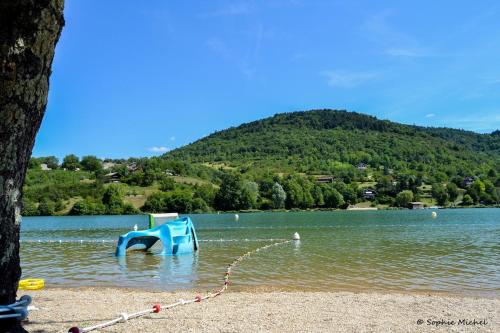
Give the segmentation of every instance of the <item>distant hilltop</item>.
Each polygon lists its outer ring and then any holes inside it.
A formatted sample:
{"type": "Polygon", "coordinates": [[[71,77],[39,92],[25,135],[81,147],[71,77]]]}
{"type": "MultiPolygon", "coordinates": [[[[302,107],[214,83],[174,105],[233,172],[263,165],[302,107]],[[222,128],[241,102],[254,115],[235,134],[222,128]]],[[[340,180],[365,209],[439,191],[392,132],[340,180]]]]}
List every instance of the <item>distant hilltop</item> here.
{"type": "Polygon", "coordinates": [[[193,143],[172,151],[163,156],[169,159],[178,159],[198,163],[228,163],[239,166],[267,167],[274,170],[287,171],[299,170],[306,173],[326,173],[331,163],[347,163],[354,166],[363,163],[375,168],[379,167],[430,170],[455,173],[451,168],[475,168],[484,163],[500,163],[500,136],[498,130],[490,134],[480,134],[469,131],[447,128],[438,128],[399,124],[360,113],[337,110],[322,109],[300,112],[283,113],[214,133],[193,143]]]}

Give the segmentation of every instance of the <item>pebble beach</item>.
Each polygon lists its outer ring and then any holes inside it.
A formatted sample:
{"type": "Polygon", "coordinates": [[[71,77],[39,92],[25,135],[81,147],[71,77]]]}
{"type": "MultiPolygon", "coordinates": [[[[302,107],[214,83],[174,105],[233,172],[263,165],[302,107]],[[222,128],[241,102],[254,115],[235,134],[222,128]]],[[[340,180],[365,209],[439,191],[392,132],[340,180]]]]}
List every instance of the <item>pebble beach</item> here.
{"type": "MultiPolygon", "coordinates": [[[[101,332],[284,332],[500,332],[500,297],[485,298],[421,293],[416,294],[335,292],[233,291],[229,289],[225,294],[209,300],[165,310],[99,330],[101,332]]],[[[156,303],[169,304],[181,299],[189,299],[201,293],[191,291],[171,292],[153,292],[141,290],[112,288],[51,288],[28,293],[33,297],[33,303],[39,310],[30,312],[29,319],[23,325],[29,332],[67,332],[71,326],[86,327],[116,318],[121,312],[129,313],[150,308],[156,303]]]]}

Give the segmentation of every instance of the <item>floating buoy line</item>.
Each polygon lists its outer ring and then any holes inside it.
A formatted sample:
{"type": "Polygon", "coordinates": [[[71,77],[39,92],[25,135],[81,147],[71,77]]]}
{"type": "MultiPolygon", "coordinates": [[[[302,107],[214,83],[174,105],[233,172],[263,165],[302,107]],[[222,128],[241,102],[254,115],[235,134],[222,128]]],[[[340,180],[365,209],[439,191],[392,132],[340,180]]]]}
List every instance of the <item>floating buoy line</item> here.
{"type": "Polygon", "coordinates": [[[187,300],[181,299],[176,302],[171,304],[163,305],[158,303],[147,309],[133,313],[128,314],[124,312],[114,319],[100,324],[83,328],[76,327],[71,327],[68,331],[68,333],[81,333],[93,331],[117,324],[126,322],[131,319],[142,317],[154,313],[158,313],[162,310],[167,310],[179,306],[195,303],[199,303],[205,300],[219,296],[227,290],[230,283],[230,277],[232,270],[236,266],[242,261],[252,255],[264,250],[289,243],[297,240],[298,233],[295,234],[292,240],[284,240],[263,246],[245,253],[237,258],[227,266],[226,272],[224,274],[224,281],[222,287],[214,292],[211,292],[202,297],[198,295],[191,299],[187,300]]]}
{"type": "Polygon", "coordinates": [[[51,239],[21,239],[20,242],[23,243],[52,243],[56,244],[69,243],[81,243],[79,244],[88,243],[116,243],[117,241],[113,239],[88,239],[84,240],[70,239],[61,239],[57,240],[51,239]]]}
{"type": "MultiPolygon", "coordinates": [[[[49,239],[21,239],[20,243],[50,243],[57,244],[68,243],[79,244],[90,243],[94,244],[105,243],[117,243],[116,239],[88,239],[84,240],[66,239],[55,240],[49,239]]],[[[260,238],[254,239],[225,239],[219,238],[221,239],[201,239],[197,241],[202,242],[255,242],[278,241],[283,241],[286,240],[281,238],[261,239],[260,238]]]]}

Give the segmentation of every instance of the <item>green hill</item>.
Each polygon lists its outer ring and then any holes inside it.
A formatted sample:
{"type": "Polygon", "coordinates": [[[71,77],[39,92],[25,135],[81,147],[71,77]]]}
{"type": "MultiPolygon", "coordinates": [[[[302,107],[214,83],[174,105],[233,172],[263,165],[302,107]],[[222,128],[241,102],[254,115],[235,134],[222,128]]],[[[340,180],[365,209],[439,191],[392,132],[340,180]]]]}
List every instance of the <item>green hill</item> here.
{"type": "Polygon", "coordinates": [[[421,201],[428,206],[487,206],[500,205],[500,131],[484,134],[446,128],[430,128],[400,124],[353,112],[329,110],[314,110],[306,112],[285,113],[218,132],[159,157],[103,161],[93,156],[66,156],[61,164],[54,156],[32,158],[24,186],[23,215],[73,214],[78,215],[103,214],[135,214],[139,209],[144,212],[195,212],[267,209],[335,209],[351,207],[410,207],[412,201],[421,201]]]}
{"type": "Polygon", "coordinates": [[[448,175],[469,175],[486,172],[491,168],[498,170],[500,163],[500,136],[497,131],[491,134],[480,134],[468,131],[446,128],[435,128],[405,125],[354,112],[331,110],[313,110],[305,112],[284,113],[214,133],[193,143],[167,153],[164,158],[200,163],[205,163],[255,169],[265,168],[281,172],[301,172],[309,174],[321,174],[330,173],[342,165],[356,166],[362,162],[375,169],[383,167],[387,169],[400,170],[408,169],[428,173],[444,172],[448,175]]]}

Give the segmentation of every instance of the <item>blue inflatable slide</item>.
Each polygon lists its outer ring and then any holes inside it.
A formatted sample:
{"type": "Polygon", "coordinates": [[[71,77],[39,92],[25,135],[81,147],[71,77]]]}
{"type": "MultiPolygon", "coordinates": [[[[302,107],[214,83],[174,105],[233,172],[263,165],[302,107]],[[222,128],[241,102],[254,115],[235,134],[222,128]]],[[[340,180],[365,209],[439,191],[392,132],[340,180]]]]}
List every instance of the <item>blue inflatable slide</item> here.
{"type": "Polygon", "coordinates": [[[159,239],[162,243],[163,247],[161,255],[171,255],[191,253],[198,250],[198,242],[193,223],[189,217],[178,218],[176,214],[150,214],[149,219],[149,223],[150,229],[146,230],[131,231],[119,237],[118,243],[116,249],[116,256],[122,256],[126,255],[127,249],[132,247],[147,250],[151,248],[159,239]],[[172,220],[172,217],[177,217],[176,219],[172,220]],[[161,219],[166,219],[161,223],[161,219]]]}

